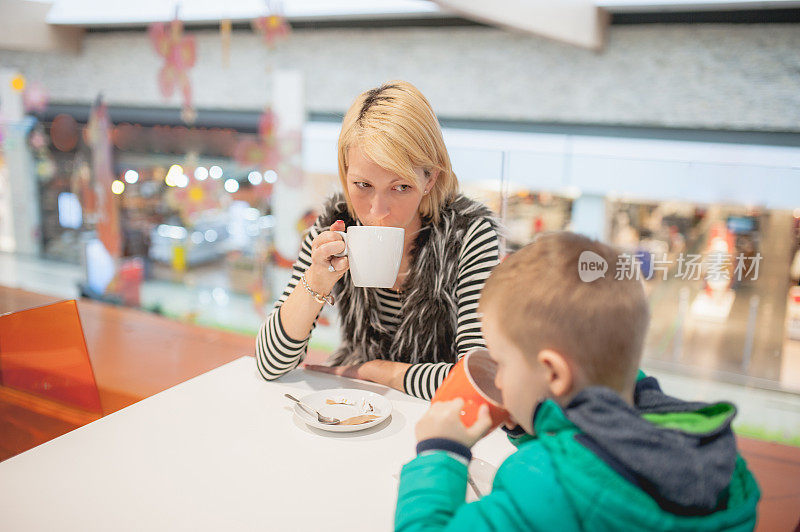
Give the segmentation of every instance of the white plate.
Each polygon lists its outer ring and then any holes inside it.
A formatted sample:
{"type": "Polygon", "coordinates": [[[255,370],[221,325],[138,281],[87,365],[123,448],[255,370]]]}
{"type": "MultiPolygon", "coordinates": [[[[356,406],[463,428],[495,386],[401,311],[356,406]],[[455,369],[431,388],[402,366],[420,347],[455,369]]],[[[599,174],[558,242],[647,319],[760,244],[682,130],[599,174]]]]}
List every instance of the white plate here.
{"type": "MultiPolygon", "coordinates": [[[[487,495],[492,491],[494,478],[498,469],[493,465],[479,458],[473,457],[468,467],[468,473],[480,491],[482,497],[487,495]]],[[[480,499],[472,486],[468,483],[466,489],[466,502],[473,502],[480,499]]],[[[400,477],[399,473],[394,473],[393,478],[398,481],[400,477]]]]}
{"type": "Polygon", "coordinates": [[[294,407],[294,412],[297,417],[311,427],[333,432],[347,432],[358,431],[373,427],[381,423],[391,415],[392,409],[392,403],[381,395],[369,391],[354,389],[331,389],[317,392],[300,397],[300,400],[325,416],[337,418],[341,420],[361,414],[370,414],[379,415],[377,419],[357,425],[327,425],[318,422],[316,418],[305,412],[297,403],[294,407]],[[328,399],[336,401],[345,401],[350,404],[327,404],[328,399]],[[372,406],[373,412],[368,412],[368,405],[372,406]]]}
{"type": "MultiPolygon", "coordinates": [[[[481,493],[481,496],[485,496],[491,492],[495,475],[498,469],[495,466],[479,458],[473,458],[469,465],[468,470],[469,474],[481,493]]],[[[466,502],[472,502],[479,499],[473,488],[468,483],[466,495],[466,502]]]]}

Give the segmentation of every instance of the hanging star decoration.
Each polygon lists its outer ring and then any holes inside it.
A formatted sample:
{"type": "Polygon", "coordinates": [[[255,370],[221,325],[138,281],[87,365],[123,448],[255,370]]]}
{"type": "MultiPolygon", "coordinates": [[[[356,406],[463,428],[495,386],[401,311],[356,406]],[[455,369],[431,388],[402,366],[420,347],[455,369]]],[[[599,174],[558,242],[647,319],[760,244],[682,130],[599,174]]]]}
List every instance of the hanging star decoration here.
{"type": "MultiPolygon", "coordinates": [[[[254,168],[264,171],[271,170],[276,171],[281,181],[292,186],[298,186],[302,180],[302,174],[294,170],[300,166],[301,136],[299,132],[282,132],[278,135],[277,119],[273,111],[268,107],[261,116],[259,122],[259,129],[257,138],[245,138],[238,143],[234,151],[234,158],[240,166],[254,168]]],[[[265,189],[265,193],[269,193],[271,189],[265,189]]]]}
{"type": "Polygon", "coordinates": [[[173,206],[180,212],[183,220],[191,221],[195,215],[207,211],[219,208],[220,204],[220,199],[224,193],[222,182],[211,178],[207,178],[203,180],[199,180],[194,176],[194,168],[186,168],[187,176],[189,179],[189,184],[185,187],[174,187],[170,189],[173,206]]]}
{"type": "Polygon", "coordinates": [[[199,153],[195,151],[189,151],[186,156],[183,166],[185,174],[188,178],[188,183],[186,187],[169,187],[168,202],[181,213],[181,218],[186,221],[191,221],[195,215],[200,213],[218,208],[220,204],[220,198],[225,195],[222,181],[213,179],[204,174],[198,174],[204,179],[199,179],[196,169],[199,165],[199,153]]]}
{"type": "Polygon", "coordinates": [[[46,110],[48,103],[48,92],[41,83],[33,82],[24,89],[23,96],[23,103],[25,111],[28,112],[42,113],[46,110]]]}
{"type": "Polygon", "coordinates": [[[291,28],[284,16],[281,2],[276,1],[266,0],[266,7],[267,15],[254,19],[252,23],[253,29],[262,36],[265,43],[268,47],[272,48],[279,42],[288,38],[291,32],[291,28]]]}
{"type": "Polygon", "coordinates": [[[275,134],[276,130],[276,118],[271,109],[267,108],[261,116],[259,120],[258,133],[255,139],[247,138],[240,142],[237,146],[234,153],[234,157],[242,166],[246,166],[267,169],[273,168],[279,163],[280,157],[280,148],[275,134]]]}
{"type": "Polygon", "coordinates": [[[160,71],[158,77],[160,91],[165,98],[170,98],[177,88],[182,96],[182,117],[185,122],[192,124],[197,116],[192,103],[192,89],[188,71],[196,63],[196,42],[194,36],[184,34],[182,22],[178,19],[176,11],[176,16],[169,24],[163,23],[152,23],[149,28],[149,36],[158,54],[164,58],[165,62],[160,71]]]}
{"type": "Polygon", "coordinates": [[[258,134],[256,138],[245,138],[238,143],[234,151],[234,158],[242,167],[252,167],[266,170],[275,168],[279,163],[281,158],[280,145],[276,136],[276,117],[271,109],[267,108],[259,119],[258,134]]]}

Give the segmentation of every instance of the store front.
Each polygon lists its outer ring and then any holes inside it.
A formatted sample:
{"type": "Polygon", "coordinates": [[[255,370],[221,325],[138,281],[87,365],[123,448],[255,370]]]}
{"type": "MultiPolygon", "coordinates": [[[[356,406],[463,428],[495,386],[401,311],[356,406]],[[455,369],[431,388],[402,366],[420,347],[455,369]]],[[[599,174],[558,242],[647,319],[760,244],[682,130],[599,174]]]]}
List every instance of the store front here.
{"type": "Polygon", "coordinates": [[[128,122],[112,123],[109,132],[112,176],[111,193],[107,195],[99,179],[85,114],[79,112],[45,117],[33,127],[26,141],[33,156],[41,218],[41,258],[82,266],[87,281],[81,288],[82,295],[233,329],[237,318],[219,321],[209,316],[198,318],[204,305],[227,303],[233,298],[249,301],[253,316],[242,329],[250,332],[276,296],[273,292],[275,268],[282,274],[293,258],[283,257],[273,247],[274,218],[272,206],[274,187],[282,164],[277,150],[286,149],[285,143],[270,153],[252,127],[186,127],[178,125],[128,122]],[[104,219],[113,221],[114,240],[118,241],[119,258],[109,256],[109,245],[97,246],[104,219]],[[103,202],[110,199],[114,214],[109,217],[103,202]],[[184,304],[173,305],[177,296],[184,304]]]}
{"type": "Polygon", "coordinates": [[[684,202],[609,202],[610,241],[628,253],[639,266],[651,304],[652,320],[645,353],[646,364],[724,380],[800,392],[800,380],[795,369],[799,361],[797,341],[793,339],[793,295],[795,291],[792,270],[799,243],[796,229],[800,212],[751,208],[732,205],[703,205],[684,202]]]}
{"type": "MultiPolygon", "coordinates": [[[[115,201],[121,246],[119,269],[114,275],[99,273],[91,244],[98,234],[99,207],[90,140],[85,133],[86,114],[74,113],[72,129],[61,124],[55,111],[34,127],[29,136],[40,193],[42,257],[83,266],[88,280],[86,294],[154,311],[179,319],[253,334],[283,288],[295,256],[276,247],[276,224],[288,225],[297,241],[315,218],[314,206],[337,187],[335,150],[338,122],[312,122],[304,131],[302,195],[310,207],[288,221],[280,218],[275,208],[276,189],[283,174],[278,158],[270,160],[259,141],[258,117],[243,114],[189,128],[144,112],[136,122],[130,112],[111,129],[115,201]],[[93,277],[100,276],[112,288],[92,290],[93,277]]],[[[586,156],[573,153],[571,159],[538,145],[535,134],[521,139],[486,132],[450,129],[445,132],[463,193],[484,202],[503,219],[506,251],[512,252],[533,241],[538,233],[561,230],[592,231],[630,256],[646,286],[653,314],[644,363],[723,380],[800,392],[798,340],[800,298],[791,289],[800,274],[798,243],[800,213],[778,208],[745,207],[740,203],[627,199],[612,191],[619,177],[582,161],[586,156]],[[501,148],[516,143],[531,151],[501,148]]],[[[339,342],[335,311],[326,308],[315,336],[315,347],[331,348],[339,342]]],[[[652,169],[664,163],[653,160],[652,169]]]]}

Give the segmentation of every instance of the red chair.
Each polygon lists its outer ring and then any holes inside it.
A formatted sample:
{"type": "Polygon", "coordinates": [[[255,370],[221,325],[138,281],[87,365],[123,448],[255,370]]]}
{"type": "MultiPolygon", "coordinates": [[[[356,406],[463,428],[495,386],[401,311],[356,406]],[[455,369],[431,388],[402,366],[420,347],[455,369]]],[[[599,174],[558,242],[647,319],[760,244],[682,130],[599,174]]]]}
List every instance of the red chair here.
{"type": "Polygon", "coordinates": [[[103,411],[78,312],[76,301],[71,300],[0,315],[0,461],[102,417],[103,411]]]}

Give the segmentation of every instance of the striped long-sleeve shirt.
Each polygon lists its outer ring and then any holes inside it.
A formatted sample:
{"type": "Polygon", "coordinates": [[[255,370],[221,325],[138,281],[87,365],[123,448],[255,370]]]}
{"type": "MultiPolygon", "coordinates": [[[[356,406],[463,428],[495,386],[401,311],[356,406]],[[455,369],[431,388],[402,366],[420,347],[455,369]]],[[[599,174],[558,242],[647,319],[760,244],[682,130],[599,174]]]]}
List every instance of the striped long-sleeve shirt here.
{"type": "MultiPolygon", "coordinates": [[[[458,304],[457,327],[455,339],[458,359],[472,348],[485,346],[477,313],[478,302],[481,290],[492,269],[499,261],[499,241],[497,233],[487,220],[479,219],[472,223],[465,236],[459,257],[456,296],[458,304]]],[[[276,302],[273,310],[261,327],[256,342],[256,355],[259,371],[265,379],[272,380],[295,368],[305,356],[310,335],[302,339],[291,338],[285,331],[281,322],[279,309],[298,284],[301,276],[311,264],[311,242],[321,231],[314,225],[303,240],[299,256],[292,269],[292,276],[282,295],[276,302]]],[[[411,365],[404,377],[405,393],[429,400],[452,367],[453,363],[441,362],[437,363],[420,363],[411,365]]],[[[390,331],[395,331],[401,320],[401,295],[390,289],[373,288],[377,291],[381,323],[390,331]]]]}

